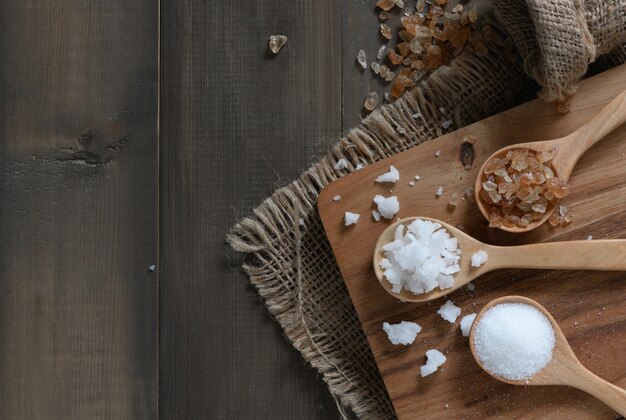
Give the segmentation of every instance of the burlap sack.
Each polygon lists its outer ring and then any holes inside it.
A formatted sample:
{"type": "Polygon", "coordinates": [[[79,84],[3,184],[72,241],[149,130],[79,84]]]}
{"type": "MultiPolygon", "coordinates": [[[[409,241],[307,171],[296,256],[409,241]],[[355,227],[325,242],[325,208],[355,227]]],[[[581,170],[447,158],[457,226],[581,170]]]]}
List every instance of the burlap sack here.
{"type": "Polygon", "coordinates": [[[494,14],[504,29],[513,39],[524,62],[524,68],[528,74],[536,80],[542,88],[538,95],[548,101],[558,101],[563,104],[563,111],[566,111],[568,99],[576,90],[578,82],[587,71],[588,65],[604,54],[626,43],[626,0],[493,0],[494,14]]]}
{"type": "MultiPolygon", "coordinates": [[[[456,58],[450,68],[441,68],[427,80],[397,101],[374,112],[335,144],[327,154],[303,173],[297,180],[278,190],[231,230],[228,241],[235,250],[248,254],[243,266],[271,313],[284,329],[285,336],[312,366],[319,370],[344,417],[346,407],[362,419],[392,419],[395,414],[338,268],[316,209],[317,194],[324,186],[355,168],[357,163],[369,164],[444,134],[440,123],[452,118],[458,128],[509,108],[534,96],[535,84],[525,76],[520,62],[513,60],[506,52],[508,46],[499,35],[488,44],[489,54],[485,57],[478,57],[466,52],[456,58]],[[335,170],[334,165],[342,157],[349,162],[349,170],[335,170]],[[406,134],[398,134],[398,127],[406,129],[406,134]],[[446,108],[446,116],[438,111],[439,107],[446,108]],[[424,117],[416,119],[411,116],[418,112],[424,117]]],[[[622,63],[626,57],[623,51],[615,54],[610,64],[622,63]]]]}

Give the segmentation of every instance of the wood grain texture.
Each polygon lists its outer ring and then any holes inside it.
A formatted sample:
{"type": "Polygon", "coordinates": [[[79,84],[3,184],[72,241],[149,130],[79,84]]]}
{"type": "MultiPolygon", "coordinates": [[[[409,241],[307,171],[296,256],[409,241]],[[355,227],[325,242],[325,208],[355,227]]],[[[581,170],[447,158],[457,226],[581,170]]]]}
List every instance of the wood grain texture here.
{"type": "Polygon", "coordinates": [[[3,2],[0,8],[0,104],[2,111],[0,118],[0,290],[0,419],[154,419],[157,409],[157,277],[147,269],[157,259],[157,2],[114,0],[103,2],[68,0],[45,2],[23,0],[3,2]]]}
{"type": "MultiPolygon", "coordinates": [[[[398,415],[402,419],[428,414],[430,418],[476,418],[496,416],[534,418],[612,418],[614,413],[602,403],[571,388],[553,387],[515,387],[500,383],[481,371],[471,358],[467,340],[461,336],[458,326],[443,321],[435,312],[446,298],[427,304],[404,304],[389,296],[376,281],[371,264],[374,243],[389,222],[376,223],[369,216],[375,194],[390,195],[389,187],[372,182],[392,164],[400,171],[402,179],[391,188],[401,203],[399,218],[419,215],[437,218],[455,226],[461,224],[471,235],[488,243],[508,245],[561,240],[584,239],[591,234],[595,239],[626,238],[626,180],[624,173],[626,126],[622,126],[591,148],[580,160],[571,178],[574,193],[562,201],[575,215],[575,221],[566,227],[552,229],[545,225],[533,231],[517,235],[488,229],[476,206],[464,201],[452,213],[447,206],[449,194],[472,186],[482,161],[499,147],[519,142],[562,137],[584,124],[626,86],[626,65],[585,80],[574,98],[569,115],[559,115],[546,103],[534,101],[451,133],[341,178],[323,190],[318,201],[319,210],[336,257],[398,415]],[[383,320],[394,323],[402,320],[417,321],[423,328],[415,344],[409,347],[391,346],[381,327],[383,320]],[[435,347],[449,356],[442,372],[419,379],[419,368],[424,362],[424,352],[435,347]],[[459,160],[461,146],[470,137],[475,137],[473,164],[466,170],[459,160]],[[363,214],[358,224],[347,229],[342,225],[345,210],[363,214]],[[422,178],[413,188],[407,184],[418,173],[422,178]],[[444,186],[443,197],[435,199],[437,186],[444,186]],[[331,200],[337,193],[343,197],[338,203],[331,200]],[[441,150],[441,157],[435,158],[435,150],[441,150]]],[[[620,386],[626,385],[626,367],[622,352],[626,314],[622,301],[626,288],[625,275],[621,272],[501,270],[475,280],[476,290],[460,289],[449,296],[466,314],[476,312],[491,299],[509,294],[525,295],[544,305],[557,319],[576,354],[586,367],[601,377],[620,386]]]]}
{"type": "Polygon", "coordinates": [[[325,0],[317,2],[293,2],[270,0],[248,3],[191,0],[161,2],[161,138],[160,413],[162,419],[335,419],[338,412],[323,383],[286,340],[242,272],[238,271],[240,257],[226,251],[225,234],[241,216],[235,209],[251,209],[270,193],[275,186],[295,177],[308,165],[312,142],[339,134],[341,118],[340,81],[341,67],[340,2],[325,0]],[[287,34],[289,41],[276,57],[268,52],[267,43],[271,34],[287,34]]]}

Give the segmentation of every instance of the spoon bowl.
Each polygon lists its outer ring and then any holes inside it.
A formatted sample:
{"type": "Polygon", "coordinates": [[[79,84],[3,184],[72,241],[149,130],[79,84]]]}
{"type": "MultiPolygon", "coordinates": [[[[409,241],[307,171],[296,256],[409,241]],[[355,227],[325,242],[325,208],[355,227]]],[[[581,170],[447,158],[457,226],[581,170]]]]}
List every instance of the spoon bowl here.
{"type": "Polygon", "coordinates": [[[376,277],[383,288],[393,297],[406,302],[425,302],[440,298],[464,286],[481,275],[494,270],[504,268],[609,270],[626,270],[626,240],[591,240],[543,243],[527,245],[503,247],[485,244],[462,231],[444,222],[432,218],[422,217],[409,217],[397,221],[388,226],[380,235],[374,249],[373,266],[376,277]],[[423,294],[416,294],[404,289],[399,293],[392,292],[390,283],[385,277],[379,262],[384,258],[383,246],[393,241],[396,229],[400,224],[408,225],[416,219],[420,219],[438,223],[457,239],[461,253],[459,261],[460,271],[454,275],[454,283],[452,287],[442,290],[438,288],[423,294]],[[480,250],[487,252],[488,260],[479,267],[471,267],[471,255],[480,250]]]}
{"type": "MultiPolygon", "coordinates": [[[[495,157],[503,157],[508,151],[516,149],[528,149],[539,153],[557,148],[556,154],[550,163],[556,176],[567,183],[576,164],[582,155],[592,146],[626,121],[626,91],[623,91],[606,106],[593,118],[574,132],[562,138],[551,140],[514,144],[498,150],[485,160],[479,171],[474,187],[476,203],[485,218],[489,219],[490,210],[480,196],[483,186],[483,175],[486,164],[495,157]]],[[[527,227],[498,225],[498,229],[514,233],[526,232],[537,228],[546,222],[555,208],[555,204],[551,204],[541,219],[533,220],[527,227]]]]}
{"type": "Polygon", "coordinates": [[[506,296],[494,300],[485,305],[474,320],[469,336],[471,353],[479,366],[488,374],[498,380],[513,385],[563,385],[575,387],[594,396],[599,399],[622,415],[626,415],[626,391],[598,377],[583,366],[576,356],[555,319],[543,306],[531,299],[520,296],[506,296]],[[476,328],[484,314],[493,307],[503,303],[520,303],[532,306],[539,310],[549,321],[554,331],[555,337],[555,344],[550,362],[541,370],[531,377],[525,380],[511,380],[495,375],[485,368],[477,355],[474,340],[476,328]]]}

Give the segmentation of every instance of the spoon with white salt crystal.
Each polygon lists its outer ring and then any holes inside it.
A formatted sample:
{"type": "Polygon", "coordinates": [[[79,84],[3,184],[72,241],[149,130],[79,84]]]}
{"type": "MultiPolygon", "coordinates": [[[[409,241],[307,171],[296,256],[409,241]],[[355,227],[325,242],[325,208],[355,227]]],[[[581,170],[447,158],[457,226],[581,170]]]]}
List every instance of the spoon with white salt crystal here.
{"type": "Polygon", "coordinates": [[[597,398],[622,415],[626,415],[626,391],[599,377],[590,371],[578,360],[557,322],[543,306],[531,299],[519,296],[506,296],[490,302],[483,308],[474,321],[470,334],[470,346],[472,354],[478,365],[492,377],[512,385],[563,385],[577,388],[597,398]]]}
{"type": "Polygon", "coordinates": [[[496,246],[483,243],[447,223],[435,219],[423,217],[412,217],[399,220],[387,227],[379,237],[374,249],[373,264],[376,277],[386,291],[399,300],[411,302],[425,302],[440,298],[464,286],[483,274],[497,269],[510,268],[535,269],[569,269],[615,271],[626,270],[626,239],[563,241],[514,246],[496,246]],[[399,236],[400,225],[407,227],[399,236]],[[405,241],[406,245],[398,244],[399,237],[405,241]],[[420,221],[421,226],[410,226],[416,221],[420,221]]]}

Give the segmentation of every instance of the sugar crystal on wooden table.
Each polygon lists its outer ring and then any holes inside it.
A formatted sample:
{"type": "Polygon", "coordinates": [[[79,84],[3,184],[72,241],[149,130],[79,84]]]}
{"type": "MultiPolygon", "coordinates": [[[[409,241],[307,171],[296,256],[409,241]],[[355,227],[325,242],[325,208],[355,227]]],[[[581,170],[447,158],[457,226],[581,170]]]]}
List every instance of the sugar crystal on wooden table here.
{"type": "Polygon", "coordinates": [[[402,55],[398,54],[391,48],[390,47],[387,51],[388,57],[392,64],[397,65],[402,63],[403,59],[402,55]]]}
{"type": "Polygon", "coordinates": [[[450,196],[448,204],[452,207],[456,207],[458,203],[459,197],[459,193],[457,192],[452,192],[452,193],[450,196]]]}
{"type": "Polygon", "coordinates": [[[369,112],[370,112],[375,109],[378,104],[379,100],[378,94],[375,92],[371,92],[368,96],[364,103],[364,108],[369,112]]]}
{"type": "Polygon", "coordinates": [[[415,82],[404,76],[400,75],[396,77],[392,86],[391,91],[392,95],[396,98],[399,98],[406,88],[409,87],[415,86],[415,82]]]}
{"type": "Polygon", "coordinates": [[[377,60],[381,60],[383,57],[387,48],[385,45],[382,45],[379,49],[376,56],[377,58],[377,60]]]}
{"type": "Polygon", "coordinates": [[[378,17],[381,22],[384,22],[390,19],[391,16],[389,12],[385,11],[381,11],[378,17]]]}
{"type": "Polygon", "coordinates": [[[357,60],[360,66],[364,69],[368,68],[367,67],[366,55],[365,51],[361,49],[358,53],[357,56],[357,60]]]}
{"type": "Polygon", "coordinates": [[[370,65],[373,72],[378,75],[380,71],[380,64],[377,62],[372,62],[371,65],[370,65]]]}
{"type": "Polygon", "coordinates": [[[376,4],[376,6],[384,10],[384,11],[388,11],[392,9],[396,4],[393,0],[378,0],[376,4]]]}
{"type": "Polygon", "coordinates": [[[271,35],[269,39],[269,47],[271,51],[275,54],[277,54],[280,50],[286,43],[288,39],[287,36],[281,35],[271,35]]]}
{"type": "Polygon", "coordinates": [[[380,32],[383,36],[383,37],[387,39],[391,39],[392,35],[391,28],[387,25],[385,23],[381,23],[380,28],[380,32]]]}

